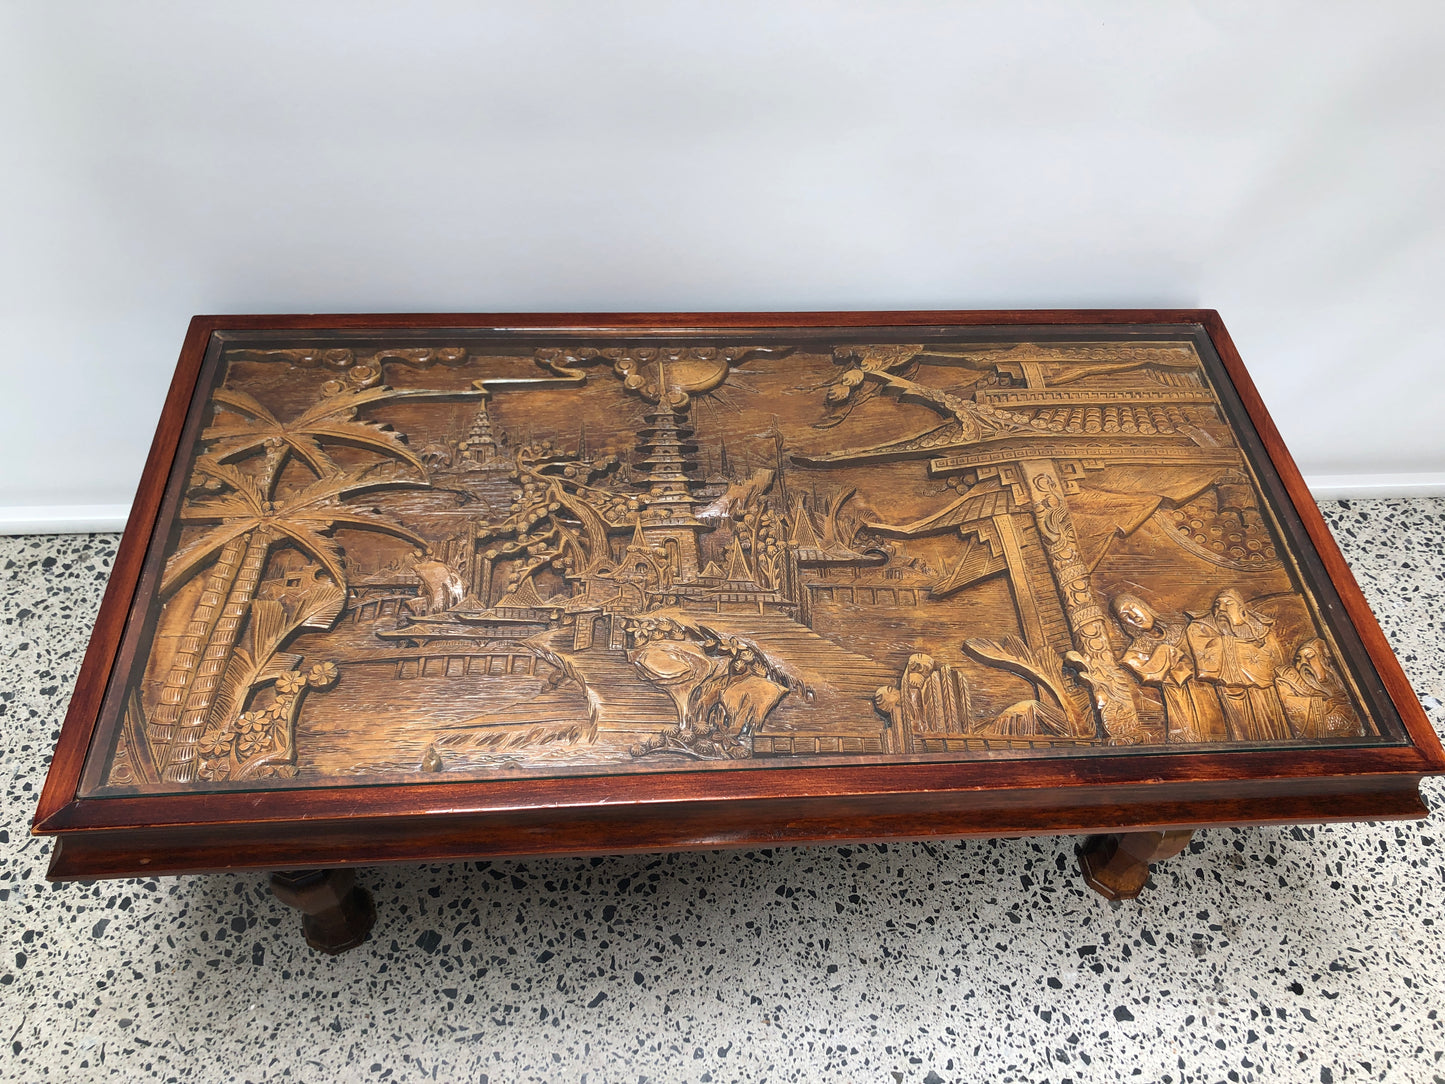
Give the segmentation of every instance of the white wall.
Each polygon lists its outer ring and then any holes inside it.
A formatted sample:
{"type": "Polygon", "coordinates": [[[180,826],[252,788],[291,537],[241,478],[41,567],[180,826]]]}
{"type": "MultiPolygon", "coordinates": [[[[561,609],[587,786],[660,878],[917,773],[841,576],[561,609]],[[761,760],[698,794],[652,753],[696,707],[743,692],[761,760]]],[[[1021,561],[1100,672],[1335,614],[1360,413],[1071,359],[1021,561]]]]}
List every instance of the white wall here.
{"type": "Polygon", "coordinates": [[[1445,4],[1421,3],[841,3],[204,3],[0,3],[0,418],[9,451],[0,475],[0,521],[103,523],[129,501],[189,315],[202,311],[564,310],[1202,305],[1220,309],[1307,476],[1348,476],[1347,485],[1445,482],[1445,403],[1435,318],[1445,279],[1445,4]]]}

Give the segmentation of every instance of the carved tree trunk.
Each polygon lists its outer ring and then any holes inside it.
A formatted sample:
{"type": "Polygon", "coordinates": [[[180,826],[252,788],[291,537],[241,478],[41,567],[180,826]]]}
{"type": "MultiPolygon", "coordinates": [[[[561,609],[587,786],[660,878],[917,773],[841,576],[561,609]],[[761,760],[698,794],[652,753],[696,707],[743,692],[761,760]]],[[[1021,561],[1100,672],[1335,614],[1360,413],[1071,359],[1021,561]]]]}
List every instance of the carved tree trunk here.
{"type": "Polygon", "coordinates": [[[241,535],[227,543],[208,572],[202,592],[195,605],[160,694],[159,702],[149,718],[147,729],[154,755],[159,763],[165,761],[167,749],[175,737],[175,731],[203,650],[210,639],[220,618],[222,603],[230,593],[247,546],[247,536],[241,535]]]}
{"type": "Polygon", "coordinates": [[[1104,608],[1093,591],[1090,574],[1079,551],[1074,526],[1053,462],[1040,460],[1021,463],[1040,536],[1069,622],[1077,655],[1086,664],[1080,675],[1091,687],[1093,699],[1111,744],[1126,745],[1139,743],[1145,736],[1138,717],[1132,683],[1116,662],[1108,636],[1104,608]]]}
{"type": "Polygon", "coordinates": [[[162,776],[163,782],[188,783],[196,779],[196,746],[205,730],[215,692],[230,662],[235,645],[263,571],[271,543],[271,533],[262,527],[247,534],[244,555],[239,565],[224,607],[208,639],[188,691],[175,737],[167,751],[162,776]]]}

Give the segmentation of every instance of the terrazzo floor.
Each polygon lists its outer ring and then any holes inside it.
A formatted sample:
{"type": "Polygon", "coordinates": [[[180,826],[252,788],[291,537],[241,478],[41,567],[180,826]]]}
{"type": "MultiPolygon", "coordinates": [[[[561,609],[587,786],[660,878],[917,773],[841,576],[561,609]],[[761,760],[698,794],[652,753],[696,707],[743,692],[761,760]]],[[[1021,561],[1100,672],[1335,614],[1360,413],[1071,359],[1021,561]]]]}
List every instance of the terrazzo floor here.
{"type": "MultiPolygon", "coordinates": [[[[1073,868],[1072,839],[839,847],[366,869],[360,875],[379,900],[373,940],[336,960],[311,953],[301,940],[296,916],[273,900],[260,875],[223,875],[59,885],[43,881],[50,846],[27,828],[118,540],[102,535],[0,539],[0,646],[9,665],[0,710],[0,1079],[20,1081],[722,1081],[1037,1082],[1445,1081],[1445,861],[1440,813],[1423,823],[1209,831],[1164,866],[1139,902],[1112,905],[1084,888],[1073,868]]],[[[1441,726],[1445,665],[1439,626],[1445,583],[1445,499],[1331,503],[1325,511],[1431,718],[1441,726]]],[[[1445,786],[1427,782],[1427,801],[1445,806],[1445,786]]]]}

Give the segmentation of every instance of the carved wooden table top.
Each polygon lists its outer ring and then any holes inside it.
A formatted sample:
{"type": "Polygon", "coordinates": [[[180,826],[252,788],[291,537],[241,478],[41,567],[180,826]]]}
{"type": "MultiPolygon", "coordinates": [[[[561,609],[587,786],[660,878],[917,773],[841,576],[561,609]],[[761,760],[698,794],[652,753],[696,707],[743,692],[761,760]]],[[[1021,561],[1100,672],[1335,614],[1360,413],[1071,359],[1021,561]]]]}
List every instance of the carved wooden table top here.
{"type": "Polygon", "coordinates": [[[1191,827],[1208,823],[1420,815],[1419,776],[1445,768],[1436,740],[1213,312],[1188,311],[647,316],[197,318],[193,323],[42,802],[37,830],[59,833],[53,875],[92,876],[238,866],[327,866],[379,860],[890,836],[1191,827]]]}

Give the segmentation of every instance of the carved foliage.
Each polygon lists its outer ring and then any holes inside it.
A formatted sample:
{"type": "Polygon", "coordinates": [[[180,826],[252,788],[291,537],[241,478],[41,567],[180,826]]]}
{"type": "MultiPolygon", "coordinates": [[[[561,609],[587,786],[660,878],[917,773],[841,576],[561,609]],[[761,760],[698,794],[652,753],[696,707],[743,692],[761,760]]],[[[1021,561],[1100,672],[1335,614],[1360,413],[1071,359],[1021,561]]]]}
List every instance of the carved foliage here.
{"type": "Polygon", "coordinates": [[[274,697],[264,707],[254,707],[209,732],[200,744],[201,760],[199,771],[201,778],[213,781],[228,779],[242,780],[266,775],[295,776],[295,727],[304,694],[310,689],[323,690],[337,682],[338,669],[334,661],[314,664],[303,672],[288,671],[274,677],[274,697]]]}
{"type": "Polygon", "coordinates": [[[1092,716],[1065,679],[1061,658],[1057,652],[1047,647],[1033,648],[1017,637],[1010,636],[998,641],[975,637],[964,642],[964,649],[978,661],[1009,671],[1034,683],[1052,695],[1052,704],[1035,700],[1019,702],[1006,709],[992,725],[992,729],[1001,733],[1052,734],[1089,740],[1096,736],[1096,727],[1092,716]]]}

